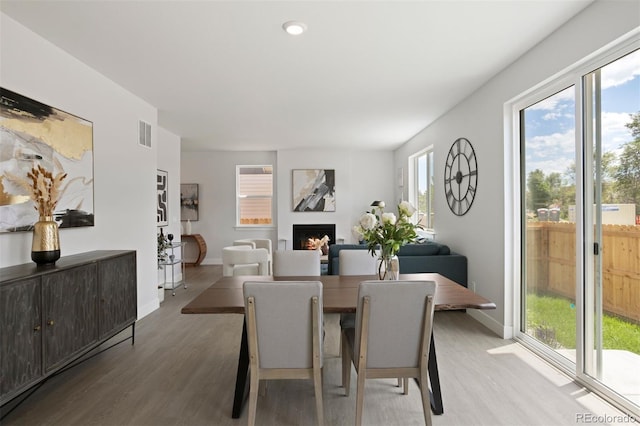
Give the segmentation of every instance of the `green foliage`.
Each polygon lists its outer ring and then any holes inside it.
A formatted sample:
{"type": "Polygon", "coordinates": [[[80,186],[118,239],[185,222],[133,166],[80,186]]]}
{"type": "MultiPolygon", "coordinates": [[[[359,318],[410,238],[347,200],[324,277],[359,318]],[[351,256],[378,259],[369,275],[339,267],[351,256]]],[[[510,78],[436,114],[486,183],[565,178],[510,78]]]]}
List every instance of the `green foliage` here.
{"type": "MultiPolygon", "coordinates": [[[[575,349],[576,337],[576,312],[574,302],[566,298],[546,296],[541,296],[534,294],[528,294],[526,301],[527,332],[552,347],[556,348],[575,349]]],[[[603,319],[603,343],[604,349],[612,349],[625,350],[640,355],[640,325],[629,322],[617,317],[604,314],[603,319]]]]}
{"type": "Polygon", "coordinates": [[[381,257],[387,258],[396,255],[402,245],[415,240],[416,236],[415,230],[417,226],[410,222],[409,218],[415,212],[415,208],[404,200],[398,207],[398,215],[384,212],[384,203],[376,207],[372,208],[371,212],[363,215],[354,230],[362,239],[366,241],[370,253],[374,255],[379,249],[381,257]]]}
{"type": "MultiPolygon", "coordinates": [[[[622,152],[618,155],[613,151],[607,151],[602,154],[600,166],[602,202],[611,204],[620,203],[630,203],[636,205],[636,214],[640,214],[640,112],[630,115],[630,120],[625,126],[630,129],[633,140],[622,144],[622,152]]],[[[568,167],[564,174],[552,173],[546,176],[543,170],[537,169],[529,173],[527,180],[526,208],[531,212],[535,212],[538,208],[546,208],[553,204],[560,205],[562,219],[568,219],[568,205],[575,204],[575,184],[576,170],[575,163],[568,167]]]]}

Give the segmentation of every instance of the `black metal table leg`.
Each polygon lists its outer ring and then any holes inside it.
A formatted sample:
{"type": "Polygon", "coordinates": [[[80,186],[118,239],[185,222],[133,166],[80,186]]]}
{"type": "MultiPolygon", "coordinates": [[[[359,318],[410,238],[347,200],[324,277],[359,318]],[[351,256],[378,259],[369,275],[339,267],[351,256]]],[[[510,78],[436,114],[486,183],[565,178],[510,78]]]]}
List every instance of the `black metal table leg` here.
{"type": "Polygon", "coordinates": [[[248,343],[246,322],[246,318],[243,322],[243,327],[238,364],[236,381],[234,399],[232,414],[232,418],[236,419],[240,417],[244,403],[247,389],[247,380],[249,365],[248,343]]]}
{"type": "Polygon", "coordinates": [[[431,388],[430,395],[430,400],[433,413],[437,415],[444,414],[443,405],[437,363],[435,345],[433,332],[431,338],[430,348],[428,362],[428,369],[431,388]]]}

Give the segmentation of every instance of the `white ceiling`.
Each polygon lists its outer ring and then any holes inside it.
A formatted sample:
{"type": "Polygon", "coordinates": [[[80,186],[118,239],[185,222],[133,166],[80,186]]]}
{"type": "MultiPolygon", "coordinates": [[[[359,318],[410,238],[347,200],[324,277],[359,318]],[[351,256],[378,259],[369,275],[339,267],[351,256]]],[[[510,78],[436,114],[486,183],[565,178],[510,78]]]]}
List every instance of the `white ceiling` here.
{"type": "Polygon", "coordinates": [[[336,147],[388,149],[397,148],[587,6],[593,0],[403,1],[124,1],[0,0],[0,10],[159,109],[159,125],[182,138],[182,150],[268,150],[314,147],[336,147]],[[291,19],[305,22],[309,31],[298,37],[288,36],[280,26],[291,19]]]}

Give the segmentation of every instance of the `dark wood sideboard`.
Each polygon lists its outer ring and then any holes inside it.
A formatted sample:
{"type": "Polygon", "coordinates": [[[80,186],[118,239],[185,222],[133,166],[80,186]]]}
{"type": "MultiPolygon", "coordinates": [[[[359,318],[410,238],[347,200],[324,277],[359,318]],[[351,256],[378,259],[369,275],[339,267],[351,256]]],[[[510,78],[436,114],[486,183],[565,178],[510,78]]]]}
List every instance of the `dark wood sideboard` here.
{"type": "Polygon", "coordinates": [[[128,327],[132,327],[131,338],[133,342],[137,312],[136,251],[94,251],[60,258],[53,267],[39,267],[33,263],[0,268],[0,407],[32,387],[78,359],[128,327]]]}

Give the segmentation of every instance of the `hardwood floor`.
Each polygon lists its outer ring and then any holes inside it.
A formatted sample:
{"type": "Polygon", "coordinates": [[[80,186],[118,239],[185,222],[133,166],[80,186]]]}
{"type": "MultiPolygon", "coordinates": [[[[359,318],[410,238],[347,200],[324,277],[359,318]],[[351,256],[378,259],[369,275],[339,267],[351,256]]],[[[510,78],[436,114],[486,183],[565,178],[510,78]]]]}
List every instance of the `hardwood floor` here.
{"type": "MultiPolygon", "coordinates": [[[[181,315],[180,309],[221,275],[221,266],[201,266],[187,269],[188,289],[178,288],[174,297],[168,290],[162,307],[137,323],[135,345],[125,342],[50,380],[7,416],[7,406],[2,410],[2,425],[244,425],[247,421],[246,406],[241,419],[231,419],[231,410],[242,323],[241,315],[181,315]]],[[[580,424],[579,415],[622,416],[619,412],[513,341],[501,339],[462,312],[441,312],[436,314],[434,326],[445,414],[433,417],[433,425],[561,425],[580,424]]],[[[270,382],[265,396],[258,398],[257,425],[314,425],[316,420],[312,382],[294,380],[270,382]]],[[[408,396],[403,396],[395,380],[369,380],[366,385],[364,425],[420,425],[424,423],[418,389],[412,382],[408,396]]],[[[337,315],[325,317],[326,328],[324,382],[325,421],[327,425],[352,425],[355,420],[355,389],[348,398],[340,386],[340,360],[338,356],[337,315]]],[[[352,384],[356,374],[352,369],[352,384]]]]}

